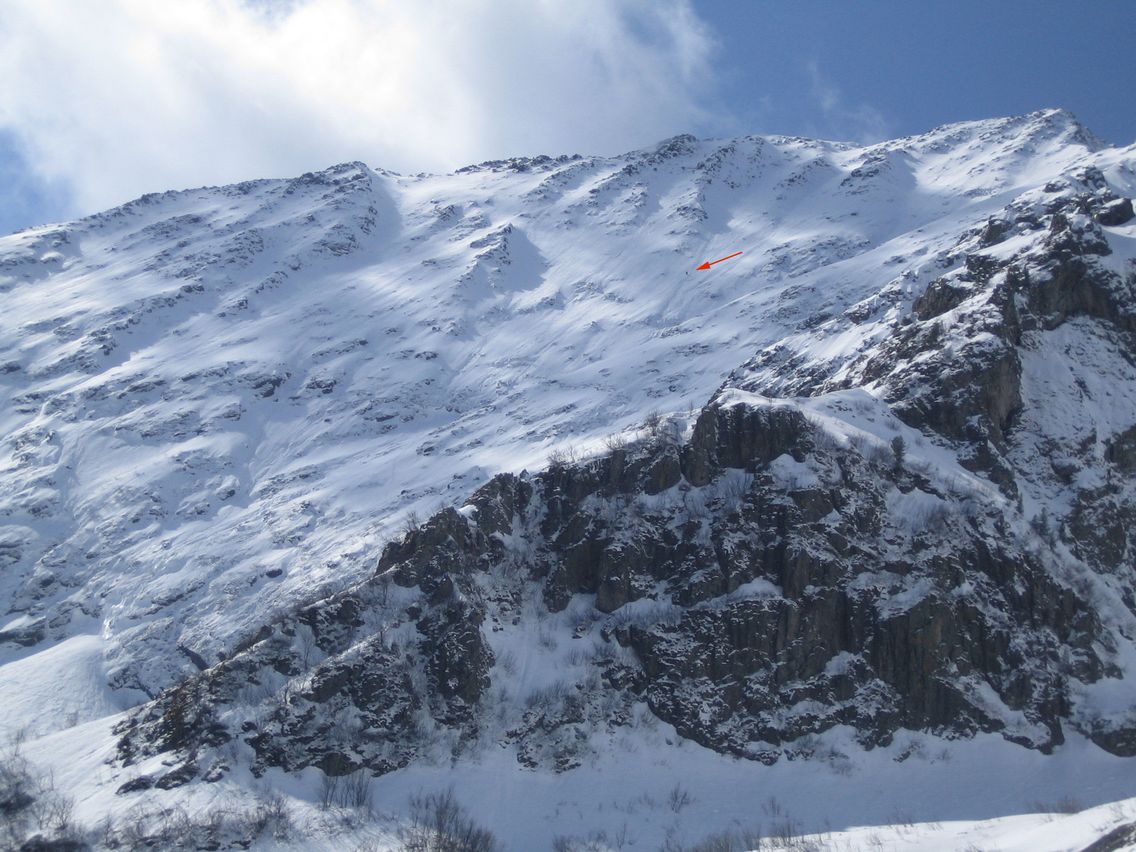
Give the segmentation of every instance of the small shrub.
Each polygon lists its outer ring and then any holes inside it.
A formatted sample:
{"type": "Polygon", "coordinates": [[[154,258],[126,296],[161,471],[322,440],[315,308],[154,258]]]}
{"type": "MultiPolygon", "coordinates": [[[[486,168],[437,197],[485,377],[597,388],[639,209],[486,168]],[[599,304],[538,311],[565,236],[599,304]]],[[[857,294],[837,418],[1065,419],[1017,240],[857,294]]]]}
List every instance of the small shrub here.
{"type": "Polygon", "coordinates": [[[573,666],[590,665],[595,659],[596,650],[594,646],[584,646],[576,642],[570,650],[567,656],[567,663],[573,666]]]}
{"type": "Polygon", "coordinates": [[[516,655],[511,651],[504,651],[498,657],[498,663],[507,675],[512,676],[516,674],[518,669],[518,665],[516,655]]]}
{"type": "Polygon", "coordinates": [[[372,802],[372,780],[366,769],[361,768],[342,776],[324,774],[321,785],[320,808],[326,810],[332,808],[350,808],[370,813],[372,802]]]}
{"type": "Polygon", "coordinates": [[[563,701],[570,693],[570,686],[565,681],[557,681],[547,686],[535,689],[525,699],[526,707],[540,709],[551,707],[563,701]]]}
{"type": "Polygon", "coordinates": [[[906,444],[904,438],[897,434],[891,441],[891,448],[894,459],[894,467],[897,472],[903,469],[904,463],[906,456],[906,444]]]}
{"type": "Polygon", "coordinates": [[[547,465],[549,469],[553,471],[562,470],[577,463],[577,454],[574,447],[570,446],[566,448],[561,448],[551,451],[547,458],[547,465]]]}
{"type": "Polygon", "coordinates": [[[553,630],[546,630],[542,625],[538,630],[538,644],[543,648],[550,651],[555,651],[558,647],[558,640],[553,630]]]}
{"type": "Polygon", "coordinates": [[[502,847],[492,832],[476,824],[457,800],[451,788],[443,792],[411,796],[409,822],[400,833],[401,849],[405,852],[499,852],[502,847]]]}
{"type": "Polygon", "coordinates": [[[292,835],[293,823],[291,811],[286,798],[276,790],[261,798],[254,813],[254,827],[257,837],[270,832],[272,837],[279,840],[287,839],[292,835]]]}
{"type": "Polygon", "coordinates": [[[341,776],[333,775],[329,775],[325,773],[321,780],[320,808],[326,810],[332,807],[340,799],[342,782],[341,776]]]}
{"type": "Polygon", "coordinates": [[[779,817],[785,813],[784,807],[778,799],[774,796],[770,796],[762,806],[764,812],[771,817],[779,817]]]}
{"type": "Polygon", "coordinates": [[[591,832],[587,837],[565,836],[558,836],[554,838],[553,847],[554,852],[608,852],[612,846],[605,831],[597,830],[591,832]]]}
{"type": "Polygon", "coordinates": [[[140,803],[117,820],[104,819],[96,833],[101,848],[117,849],[184,848],[188,838],[194,838],[195,848],[213,849],[222,848],[247,848],[259,839],[268,836],[276,840],[287,840],[292,837],[293,823],[286,799],[278,792],[260,799],[255,808],[247,809],[218,806],[209,807],[191,816],[181,807],[153,807],[140,803]]]}
{"type": "Polygon", "coordinates": [[[692,803],[693,799],[688,791],[680,785],[676,784],[670,791],[668,795],[667,802],[668,806],[673,813],[679,813],[687,806],[692,803]]]}
{"type": "Polygon", "coordinates": [[[1043,508],[1041,512],[1030,521],[1030,525],[1037,536],[1052,547],[1056,544],[1057,538],[1056,531],[1052,523],[1047,509],[1043,508]]]}
{"type": "Polygon", "coordinates": [[[21,848],[25,842],[33,842],[37,839],[48,849],[52,843],[63,844],[76,840],[83,833],[73,822],[74,800],[56,790],[52,773],[40,771],[19,753],[23,737],[17,737],[0,761],[0,845],[9,848],[21,848]]]}
{"type": "Polygon", "coordinates": [[[1070,796],[1064,796],[1056,801],[1048,802],[1037,801],[1031,804],[1031,809],[1039,813],[1057,813],[1070,815],[1079,813],[1085,809],[1084,805],[1074,797],[1070,796]]]}
{"type": "Polygon", "coordinates": [[[890,449],[882,444],[871,442],[866,442],[863,451],[864,457],[872,464],[878,467],[885,467],[894,466],[894,456],[890,449]]]}
{"type": "Polygon", "coordinates": [[[345,801],[349,807],[366,812],[370,812],[372,808],[372,780],[366,770],[360,769],[348,776],[346,782],[345,801]]]}
{"type": "Polygon", "coordinates": [[[763,837],[761,829],[749,829],[724,831],[707,837],[690,848],[692,852],[749,852],[749,850],[758,850],[762,849],[763,837]]]}
{"type": "Polygon", "coordinates": [[[609,852],[613,849],[622,849],[635,843],[625,822],[618,831],[611,835],[602,830],[594,830],[585,837],[559,835],[554,838],[552,844],[553,852],[609,852]]]}
{"type": "Polygon", "coordinates": [[[625,451],[627,446],[626,438],[621,433],[616,433],[607,436],[604,440],[605,447],[609,454],[613,455],[625,451]]]}
{"type": "Polygon", "coordinates": [[[775,846],[790,847],[794,845],[801,832],[799,823],[789,818],[776,821],[773,825],[770,834],[770,838],[775,846]]]}

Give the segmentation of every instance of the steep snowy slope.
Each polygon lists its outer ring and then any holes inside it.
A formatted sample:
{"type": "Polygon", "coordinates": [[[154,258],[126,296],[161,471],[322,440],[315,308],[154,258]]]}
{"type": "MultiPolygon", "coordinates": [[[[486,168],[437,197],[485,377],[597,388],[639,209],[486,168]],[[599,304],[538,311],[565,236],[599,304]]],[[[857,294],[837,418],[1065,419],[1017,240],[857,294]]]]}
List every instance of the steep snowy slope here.
{"type": "MultiPolygon", "coordinates": [[[[364,630],[321,646],[327,610],[298,608],[357,591],[373,574],[382,545],[441,506],[461,505],[492,476],[614,451],[657,411],[680,433],[712,397],[719,409],[779,397],[836,441],[886,449],[897,435],[928,482],[878,491],[888,516],[933,515],[949,491],[1039,526],[1055,517],[1105,532],[1101,543],[1076,534],[1011,582],[1054,571],[1052,553],[1063,553],[1079,581],[1100,586],[1069,604],[1070,619],[1103,598],[1122,602],[1098,616],[1116,633],[1084,631],[1074,643],[1091,658],[1078,731],[1097,735],[1088,715],[1123,716],[1132,705],[1126,643],[1094,647],[1131,631],[1131,551],[1124,526],[1132,494],[1108,480],[1131,472],[1136,401],[1130,293],[1076,297],[1014,290],[1034,325],[1007,332],[997,289],[1013,268],[1039,282],[1062,255],[1092,254],[1107,280],[1131,281],[1136,232],[1122,199],[1136,193],[1136,151],[1106,148],[1062,111],[964,124],[866,148],[773,136],[712,143],[683,136],[619,158],[543,157],[487,163],[444,176],[400,176],[352,163],[299,178],[155,195],[66,226],[35,229],[0,239],[0,428],[1,700],[9,709],[0,725],[42,736],[90,721],[111,740],[109,717],[225,660],[304,679],[326,654],[360,654],[357,644],[418,603],[394,593],[364,630]],[[264,651],[267,624],[311,623],[310,658],[296,672],[264,651]],[[1013,349],[1017,395],[986,381],[987,368],[1013,349]],[[25,701],[48,681],[84,684],[52,703],[25,701]],[[744,254],[702,273],[697,264],[740,250],[744,254]]],[[[654,623],[635,620],[648,582],[626,577],[619,594],[578,576],[524,605],[525,626],[547,607],[578,615],[578,635],[615,647],[614,632],[584,611],[629,609],[619,666],[667,666],[654,623]]],[[[698,701],[716,701],[714,686],[678,708],[649,696],[638,712],[660,714],[684,736],[729,752],[733,710],[703,730],[698,701]]],[[[762,487],[802,490],[845,464],[834,448],[828,466],[770,457],[762,487]]],[[[337,769],[322,751],[297,758],[288,744],[301,720],[278,718],[279,750],[257,745],[257,767],[337,769]]],[[[522,764],[559,767],[557,741],[500,729],[522,764]]],[[[1053,747],[1051,720],[1070,715],[1040,704],[1010,726],[1018,740],[1053,747]]],[[[754,482],[720,471],[747,468],[717,459],[704,470],[711,500],[738,500],[754,482]]],[[[433,717],[461,729],[483,690],[458,684],[433,717]]],[[[474,680],[532,635],[505,631],[483,660],[454,659],[474,680]]],[[[974,715],[974,731],[1013,714],[977,679],[989,712],[974,715]]],[[[1042,615],[1033,647],[1056,656],[1071,653],[1042,615]]],[[[364,759],[372,769],[393,768],[423,755],[411,749],[364,759]]],[[[786,740],[811,731],[780,719],[761,723],[786,740]]],[[[684,605],[739,593],[736,585],[688,594],[684,605]]],[[[526,549],[545,546],[532,531],[502,528],[526,549]]],[[[442,644],[447,629],[425,620],[416,629],[442,644]]],[[[741,599],[774,593],[747,577],[741,599]]],[[[431,593],[428,573],[396,584],[431,593]]],[[[596,515],[618,511],[592,502],[571,509],[596,515]]],[[[526,670],[523,687],[557,686],[526,670]]],[[[168,722],[169,694],[149,721],[168,722]]],[[[675,469],[687,484],[699,478],[687,463],[675,469]]],[[[536,653],[533,669],[565,663],[536,653]]],[[[681,511],[665,497],[650,510],[681,511]]]]}
{"type": "Polygon", "coordinates": [[[720,145],[683,137],[620,159],[543,159],[485,164],[448,177],[401,177],[350,164],[298,179],[152,196],[72,225],[28,231],[4,239],[3,381],[5,598],[21,616],[3,629],[31,637],[99,633],[107,640],[112,681],[150,693],[191,670],[192,656],[171,653],[176,646],[214,661],[246,624],[323,584],[338,585],[361,576],[376,545],[396,529],[402,512],[460,500],[493,472],[541,465],[553,448],[588,443],[638,423],[648,410],[675,411],[701,405],[728,372],[752,352],[799,334],[815,340],[814,325],[890,288],[896,303],[877,302],[875,321],[845,331],[844,346],[862,346],[887,333],[887,318],[937,275],[959,232],[997,212],[1025,186],[1083,162],[1095,145],[1067,114],[1048,112],[1021,119],[964,125],[865,149],[794,139],[751,138],[720,145]],[[706,274],[692,270],[701,260],[741,249],[745,255],[706,274]]]}

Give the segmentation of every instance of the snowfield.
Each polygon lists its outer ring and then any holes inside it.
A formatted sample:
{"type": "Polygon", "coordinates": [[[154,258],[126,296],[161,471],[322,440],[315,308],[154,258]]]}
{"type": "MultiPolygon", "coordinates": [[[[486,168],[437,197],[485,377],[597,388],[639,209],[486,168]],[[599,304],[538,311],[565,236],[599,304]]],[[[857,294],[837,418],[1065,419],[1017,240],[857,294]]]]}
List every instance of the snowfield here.
{"type": "MultiPolygon", "coordinates": [[[[294,811],[294,835],[280,843],[266,837],[255,848],[395,848],[410,795],[452,788],[463,805],[510,849],[551,849],[555,837],[592,841],[596,849],[688,848],[719,835],[765,839],[763,848],[847,850],[1081,850],[1113,829],[1136,822],[1131,761],[1107,755],[1090,743],[1073,740],[1048,757],[990,736],[952,742],[913,733],[887,748],[865,752],[840,729],[815,743],[815,758],[767,766],[722,756],[677,737],[670,725],[647,723],[612,742],[598,743],[590,764],[562,775],[518,771],[514,756],[501,749],[486,752],[478,761],[453,766],[445,759],[382,776],[373,785],[373,818],[363,821],[352,811],[320,810],[318,769],[295,776],[275,771],[259,780],[242,771],[217,783],[181,788],[180,805],[190,812],[254,806],[267,788],[286,793],[294,811]]],[[[93,826],[107,816],[126,820],[147,806],[169,805],[161,790],[130,797],[114,796],[114,789],[149,767],[118,771],[106,766],[113,752],[107,719],[37,739],[23,748],[32,761],[55,767],[55,784],[78,793],[76,818],[93,826]]]]}
{"type": "MultiPolygon", "coordinates": [[[[1007,499],[945,446],[900,423],[859,371],[931,282],[965,263],[957,244],[1014,203],[1041,199],[1045,185],[1093,165],[1120,196],[1136,195],[1136,147],[1107,148],[1062,110],[1016,118],[966,123],[867,147],[775,136],[709,142],[683,136],[619,157],[542,157],[485,163],[447,175],[400,175],[352,162],[300,177],[151,195],[95,216],[0,237],[0,731],[76,801],[75,818],[89,825],[174,796],[187,811],[257,800],[268,787],[284,792],[295,811],[295,832],[258,844],[332,849],[395,846],[411,793],[448,788],[511,849],[549,849],[555,836],[591,839],[597,849],[687,847],[715,833],[753,831],[825,849],[1075,850],[1136,819],[1136,766],[1075,735],[1047,756],[988,734],[954,742],[914,732],[866,752],[840,727],[817,739],[811,758],[766,765],[719,755],[684,739],[646,710],[626,733],[595,741],[589,763],[563,774],[522,769],[513,750],[494,746],[455,763],[444,753],[373,781],[374,821],[319,810],[320,772],[252,774],[239,767],[219,781],[129,797],[114,791],[148,767],[116,767],[114,726],[127,710],[229,655],[269,618],[370,576],[384,543],[441,506],[459,506],[494,474],[544,468],[550,457],[595,455],[612,435],[634,438],[653,411],[687,425],[706,401],[791,405],[839,441],[885,446],[897,435],[933,479],[993,501],[1007,499]],[[826,392],[803,395],[802,381],[821,376],[826,392]],[[695,267],[738,250],[742,255],[700,272],[695,267]]],[[[1052,448],[1136,425],[1136,367],[1089,323],[1031,330],[1022,381],[1032,440],[1014,447],[1023,468],[1049,460],[1052,448]]],[[[561,620],[535,618],[488,638],[499,661],[510,660],[513,699],[553,685],[571,663],[571,607],[561,620]]],[[[1076,484],[1046,475],[1025,484],[1025,515],[1067,515],[1076,484]]],[[[1084,686],[1084,712],[1136,713],[1136,690],[1128,677],[1084,686]]],[[[1110,269],[1130,274],[1136,257],[1136,223],[1107,227],[1110,269]]],[[[936,497],[918,491],[889,498],[915,520],[934,514],[936,497]]],[[[800,487],[815,473],[784,455],[770,471],[800,487]]],[[[1120,624],[1136,625],[1106,577],[1099,592],[1120,624]]],[[[1032,237],[1021,233],[991,251],[1023,251],[1032,237]]],[[[772,592],[756,580],[733,594],[758,597],[772,592]]],[[[942,318],[948,333],[962,305],[942,318]]]]}

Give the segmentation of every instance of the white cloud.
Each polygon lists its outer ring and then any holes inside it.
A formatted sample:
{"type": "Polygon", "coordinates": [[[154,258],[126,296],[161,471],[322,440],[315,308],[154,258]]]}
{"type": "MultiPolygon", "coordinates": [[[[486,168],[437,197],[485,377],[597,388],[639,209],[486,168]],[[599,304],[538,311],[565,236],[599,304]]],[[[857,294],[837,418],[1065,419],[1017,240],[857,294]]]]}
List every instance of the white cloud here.
{"type": "Polygon", "coordinates": [[[850,103],[838,86],[823,73],[818,62],[812,59],[805,66],[811,85],[811,97],[818,110],[822,123],[820,128],[810,127],[809,132],[817,136],[831,136],[843,140],[850,140],[865,144],[887,139],[891,132],[891,124],[880,110],[866,103],[850,103]]]}
{"type": "Polygon", "coordinates": [[[708,90],[711,37],[686,0],[294,0],[288,3],[265,0],[89,0],[7,0],[0,24],[0,128],[18,140],[24,158],[41,180],[68,184],[80,209],[95,210],[151,190],[297,173],[352,158],[403,171],[444,170],[482,159],[525,153],[616,152],[699,126],[707,114],[700,105],[708,90]]]}

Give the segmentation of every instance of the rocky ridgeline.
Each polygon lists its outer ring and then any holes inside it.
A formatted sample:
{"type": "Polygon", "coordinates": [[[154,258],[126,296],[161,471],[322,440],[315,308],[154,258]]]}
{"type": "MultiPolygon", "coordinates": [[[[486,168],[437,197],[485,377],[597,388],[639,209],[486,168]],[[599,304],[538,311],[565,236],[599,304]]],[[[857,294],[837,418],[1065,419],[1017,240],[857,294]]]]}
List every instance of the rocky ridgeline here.
{"type": "MultiPolygon", "coordinates": [[[[1023,362],[1033,356],[1070,355],[1051,351],[1048,342],[1059,328],[1077,328],[1091,336],[1121,365],[1120,379],[1130,378],[1136,352],[1136,268],[1120,272],[1104,261],[1113,252],[1101,226],[1123,225],[1133,218],[1132,200],[1114,196],[1098,171],[1088,168],[1074,181],[1047,185],[1044,191],[1010,206],[1005,219],[994,219],[965,242],[962,268],[934,281],[914,303],[912,318],[889,343],[855,367],[843,385],[878,384],[897,416],[913,427],[929,430],[962,446],[961,463],[993,479],[1007,495],[1021,502],[1022,492],[1066,497],[1067,511],[1041,520],[1079,559],[1098,570],[1125,578],[1117,587],[1132,609],[1132,571],[1136,542],[1132,534],[1136,497],[1131,484],[1133,426],[1110,433],[1093,410],[1116,405],[1112,399],[1095,398],[1080,376],[1077,380],[1083,427],[1074,434],[1036,434],[1054,399],[1030,398],[1023,390],[1023,362]],[[1023,248],[1006,252],[999,248],[1018,234],[1028,237],[1023,248]]],[[[1123,397],[1130,389],[1122,384],[1113,389],[1123,397]]],[[[1089,372],[1107,365],[1089,363],[1089,372]]]]}
{"type": "MultiPolygon", "coordinates": [[[[1128,571],[1136,548],[1131,520],[1136,498],[1128,483],[1134,466],[1132,425],[1102,433],[1093,410],[1116,403],[1091,396],[1080,376],[1077,381],[1085,428],[1077,434],[1036,434],[1051,400],[1023,396],[1023,358],[1070,357],[1071,351],[1052,351],[1051,333],[1066,327],[1089,332],[1108,357],[1123,365],[1117,377],[1131,380],[1136,346],[1136,268],[1105,262],[1113,252],[1103,228],[1124,225],[1133,219],[1132,200],[1115,196],[1098,170],[1091,168],[1022,196],[997,217],[963,236],[953,252],[939,260],[949,271],[931,282],[894,327],[894,335],[847,361],[825,365],[825,370],[802,370],[792,357],[771,368],[769,355],[751,360],[731,376],[731,383],[756,393],[815,397],[839,389],[872,388],[905,424],[948,441],[964,466],[993,480],[1010,499],[1022,500],[1021,488],[1032,480],[1041,499],[1063,495],[1071,509],[1061,516],[1044,518],[1079,558],[1101,571],[1128,571]],[[1081,471],[1093,471],[1093,477],[1077,477],[1081,471]]],[[[1130,584],[1122,589],[1130,606],[1133,601],[1130,584]]]]}

